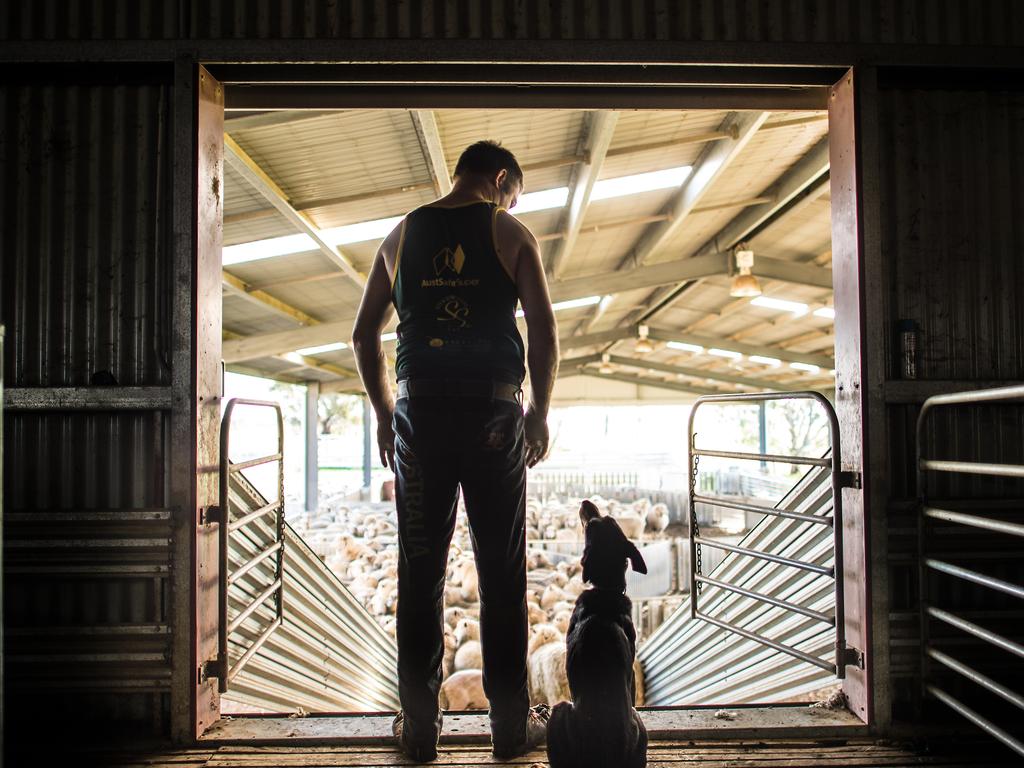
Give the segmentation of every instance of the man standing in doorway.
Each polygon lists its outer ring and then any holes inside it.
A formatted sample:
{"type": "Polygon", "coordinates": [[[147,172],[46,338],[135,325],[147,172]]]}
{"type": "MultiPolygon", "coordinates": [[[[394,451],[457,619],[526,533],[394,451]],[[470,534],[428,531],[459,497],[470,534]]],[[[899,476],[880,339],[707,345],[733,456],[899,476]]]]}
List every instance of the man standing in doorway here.
{"type": "Polygon", "coordinates": [[[400,548],[397,623],[399,689],[402,707],[393,730],[404,753],[421,762],[434,759],[443,720],[437,699],[442,678],[444,581],[460,486],[465,500],[478,573],[484,689],[489,701],[493,752],[499,758],[515,757],[544,741],[546,710],[529,708],[526,663],[528,624],[526,601],[525,518],[525,471],[548,452],[547,412],[558,359],[557,333],[537,240],[510,213],[523,189],[523,174],[513,154],[494,142],[481,141],[465,149],[456,166],[451,193],[410,213],[383,242],[371,268],[353,332],[352,345],[362,380],[377,416],[380,459],[395,471],[400,548]],[[379,336],[395,309],[398,313],[397,402],[392,398],[379,336]],[[515,318],[516,304],[521,303],[528,330],[528,360],[515,318]],[[531,401],[523,415],[521,385],[529,364],[531,401]]]}

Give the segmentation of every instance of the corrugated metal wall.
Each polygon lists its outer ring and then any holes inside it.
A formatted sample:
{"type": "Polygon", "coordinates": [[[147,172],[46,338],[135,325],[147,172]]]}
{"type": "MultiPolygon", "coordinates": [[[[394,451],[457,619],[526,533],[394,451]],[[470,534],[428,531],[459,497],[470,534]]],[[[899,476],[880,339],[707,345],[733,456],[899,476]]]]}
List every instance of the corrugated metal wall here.
{"type": "MultiPolygon", "coordinates": [[[[167,412],[9,411],[4,415],[5,592],[8,645],[4,673],[10,731],[42,711],[84,730],[119,721],[137,723],[143,733],[166,734],[170,709],[171,643],[170,586],[173,522],[167,499],[167,412]]],[[[8,329],[4,363],[7,387],[82,387],[99,375],[105,384],[161,386],[169,383],[170,218],[169,85],[111,87],[36,84],[2,89],[0,134],[0,241],[3,259],[3,319],[8,329]]]]}
{"type": "Polygon", "coordinates": [[[0,39],[159,39],[180,36],[203,39],[386,38],[727,41],[734,42],[996,45],[1020,45],[1024,39],[1024,8],[1014,0],[951,0],[923,5],[917,0],[694,0],[685,3],[672,0],[441,0],[418,2],[410,0],[251,0],[179,0],[175,2],[118,0],[99,4],[88,0],[38,0],[32,3],[12,4],[0,18],[0,39]]]}
{"type": "MultiPolygon", "coordinates": [[[[891,680],[895,718],[913,717],[918,707],[919,644],[916,487],[913,460],[915,425],[920,402],[938,387],[945,391],[972,389],[987,383],[1024,380],[1024,264],[1020,250],[1024,232],[1024,92],[921,90],[886,86],[883,78],[879,94],[878,137],[881,243],[884,261],[885,311],[887,376],[888,524],[891,680]],[[896,324],[905,318],[919,325],[918,381],[900,381],[896,324]]],[[[972,407],[933,416],[925,455],[966,460],[1020,462],[1024,457],[1024,415],[1018,407],[972,407]]],[[[1022,497],[1021,483],[990,478],[946,476],[930,483],[931,497],[985,500],[1022,497]]],[[[931,540],[930,551],[953,548],[961,554],[1000,546],[998,541],[962,535],[954,541],[931,540]]],[[[977,610],[994,605],[990,591],[961,589],[957,595],[943,594],[955,606],[977,610]]],[[[1024,566],[1017,560],[987,560],[977,568],[1021,582],[1024,566]]]]}

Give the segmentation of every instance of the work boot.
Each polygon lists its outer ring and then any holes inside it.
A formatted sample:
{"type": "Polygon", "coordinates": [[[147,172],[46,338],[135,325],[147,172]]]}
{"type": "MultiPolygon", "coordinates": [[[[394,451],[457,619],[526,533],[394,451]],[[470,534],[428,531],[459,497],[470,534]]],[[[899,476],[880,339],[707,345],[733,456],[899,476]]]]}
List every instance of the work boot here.
{"type": "MultiPolygon", "coordinates": [[[[429,762],[435,760],[437,756],[436,742],[414,743],[409,742],[405,736],[405,728],[404,713],[400,710],[393,719],[392,732],[396,739],[399,747],[406,756],[417,762],[429,762]]],[[[440,723],[437,730],[440,735],[440,723]]]]}
{"type": "Polygon", "coordinates": [[[545,704],[539,704],[531,708],[528,713],[525,738],[511,740],[492,734],[492,753],[497,759],[507,760],[520,756],[544,744],[546,740],[547,725],[550,714],[550,708],[545,704]]]}

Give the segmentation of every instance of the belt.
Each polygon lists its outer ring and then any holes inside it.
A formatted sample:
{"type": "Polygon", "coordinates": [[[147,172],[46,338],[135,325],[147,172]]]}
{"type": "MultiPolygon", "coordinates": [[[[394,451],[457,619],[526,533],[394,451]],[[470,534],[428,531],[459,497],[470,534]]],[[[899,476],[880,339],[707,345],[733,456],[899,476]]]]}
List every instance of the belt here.
{"type": "Polygon", "coordinates": [[[398,382],[398,398],[413,397],[475,397],[504,400],[521,403],[521,387],[509,383],[487,380],[447,379],[403,379],[398,382]]]}

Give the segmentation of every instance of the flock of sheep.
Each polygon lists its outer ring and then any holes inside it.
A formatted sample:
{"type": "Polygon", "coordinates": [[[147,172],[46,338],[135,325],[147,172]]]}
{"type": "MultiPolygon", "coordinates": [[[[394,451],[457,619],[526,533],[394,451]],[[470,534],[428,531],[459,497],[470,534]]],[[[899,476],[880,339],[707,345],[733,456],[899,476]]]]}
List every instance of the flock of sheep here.
{"type": "MultiPolygon", "coordinates": [[[[529,498],[526,505],[526,532],[528,543],[528,605],[530,629],[528,652],[528,670],[531,702],[553,704],[570,698],[565,673],[565,636],[577,596],[584,590],[580,560],[583,534],[578,515],[579,499],[571,499],[564,503],[554,496],[545,499],[529,498]]],[[[386,630],[394,635],[397,598],[397,531],[394,510],[339,507],[316,518],[301,517],[295,527],[320,557],[386,630]]],[[[444,613],[445,651],[443,659],[442,707],[449,710],[488,709],[482,683],[477,577],[464,510],[460,510],[449,554],[444,613]]],[[[604,513],[614,516],[628,537],[637,540],[661,536],[670,522],[668,507],[642,499],[628,503],[596,496],[591,498],[604,513]]],[[[636,662],[637,706],[643,703],[643,680],[641,666],[636,662]]]]}

